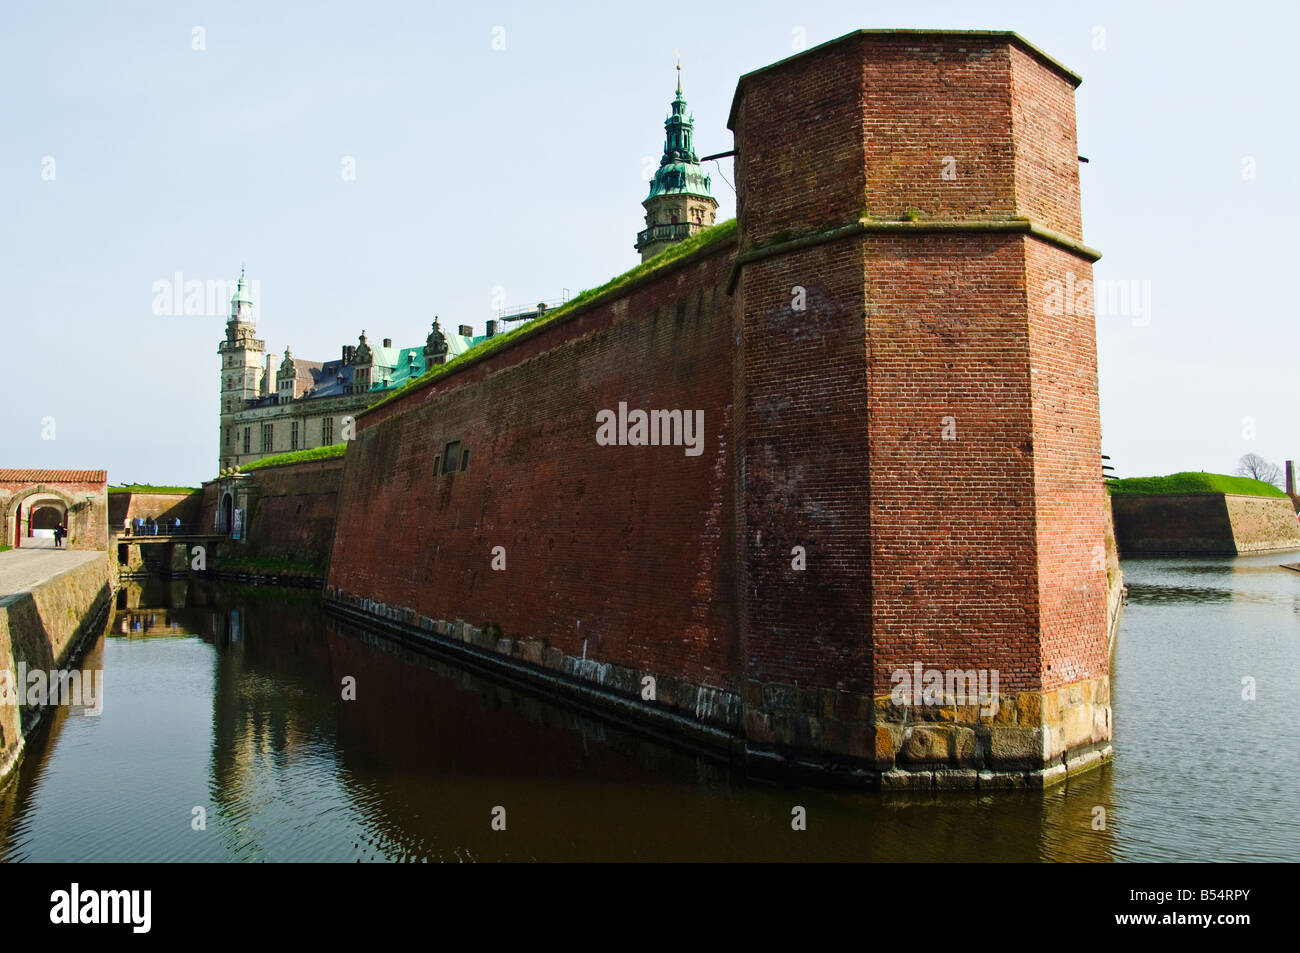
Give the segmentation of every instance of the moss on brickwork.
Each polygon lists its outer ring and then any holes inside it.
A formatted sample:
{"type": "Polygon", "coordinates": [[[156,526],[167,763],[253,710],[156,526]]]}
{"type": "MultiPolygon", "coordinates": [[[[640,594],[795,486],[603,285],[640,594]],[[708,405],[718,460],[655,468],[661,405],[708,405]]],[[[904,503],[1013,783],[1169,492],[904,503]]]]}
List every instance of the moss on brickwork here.
{"type": "Polygon", "coordinates": [[[346,448],[346,443],[339,443],[328,446],[290,452],[266,457],[240,467],[241,473],[267,467],[285,465],[309,461],[329,459],[343,456],[346,448]]]}
{"type": "Polygon", "coordinates": [[[1107,487],[1112,494],[1157,495],[1213,494],[1229,494],[1268,497],[1286,497],[1285,492],[1271,484],[1251,478],[1200,472],[1183,472],[1159,477],[1136,477],[1108,482],[1107,487]]]}
{"type": "Polygon", "coordinates": [[[632,269],[595,288],[585,290],[558,308],[508,333],[494,336],[466,351],[449,364],[435,365],[419,377],[398,388],[386,397],[360,412],[365,414],[384,406],[414,390],[423,388],[473,362],[505,348],[519,338],[536,333],[539,329],[566,318],[576,309],[615,294],[635,282],[686,258],[734,238],[737,231],[737,219],[731,219],[702,230],[689,238],[670,246],[632,269]]]}
{"type": "Polygon", "coordinates": [[[318,575],[324,573],[324,565],[308,560],[268,557],[255,557],[236,556],[221,558],[219,568],[223,571],[246,571],[272,574],[276,573],[318,575]]]}

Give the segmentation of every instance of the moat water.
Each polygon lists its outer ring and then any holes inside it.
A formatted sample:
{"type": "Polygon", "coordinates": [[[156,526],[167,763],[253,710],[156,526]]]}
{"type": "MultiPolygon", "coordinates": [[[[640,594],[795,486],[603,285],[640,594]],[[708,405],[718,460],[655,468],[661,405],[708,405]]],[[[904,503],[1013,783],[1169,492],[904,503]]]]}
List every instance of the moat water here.
{"type": "Polygon", "coordinates": [[[1114,677],[1114,762],[1044,793],[885,795],[752,783],[724,767],[399,648],[325,614],[316,594],[165,581],[127,585],[106,635],[90,650],[82,668],[104,670],[104,707],[98,717],[59,710],[34,737],[16,778],[0,794],[0,861],[981,860],[1015,861],[1294,860],[1300,856],[1300,692],[1300,575],[1279,567],[1289,556],[1129,561],[1123,567],[1130,594],[1119,638],[1114,677]],[[795,805],[807,811],[807,831],[790,830],[795,805]],[[356,700],[341,699],[344,677],[356,678],[356,700]],[[491,829],[497,807],[505,808],[506,831],[491,829]],[[1243,700],[1243,678],[1254,678],[1255,700],[1243,700]],[[1105,830],[1096,829],[1097,806],[1105,809],[1105,830]]]}

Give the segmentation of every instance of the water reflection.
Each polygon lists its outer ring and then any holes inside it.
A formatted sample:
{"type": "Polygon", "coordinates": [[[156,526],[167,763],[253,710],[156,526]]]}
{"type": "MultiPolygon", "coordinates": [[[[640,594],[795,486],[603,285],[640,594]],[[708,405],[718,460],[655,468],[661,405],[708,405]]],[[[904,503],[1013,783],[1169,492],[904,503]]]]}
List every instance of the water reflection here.
{"type": "Polygon", "coordinates": [[[1294,857],[1300,847],[1292,792],[1300,771],[1284,728],[1299,713],[1286,688],[1295,678],[1300,579],[1260,556],[1244,560],[1146,561],[1124,565],[1131,589],[1116,666],[1116,763],[1044,793],[880,795],[753,783],[722,765],[436,660],[325,614],[315,594],[153,580],[124,588],[109,628],[87,664],[106,669],[106,705],[100,718],[58,717],[34,740],[16,781],[0,794],[0,860],[1073,860],[1294,857]],[[1260,698],[1252,707],[1238,701],[1240,672],[1259,680],[1260,698]],[[807,809],[808,830],[791,831],[793,807],[807,809]],[[491,830],[492,809],[506,809],[507,831],[491,830]]]}

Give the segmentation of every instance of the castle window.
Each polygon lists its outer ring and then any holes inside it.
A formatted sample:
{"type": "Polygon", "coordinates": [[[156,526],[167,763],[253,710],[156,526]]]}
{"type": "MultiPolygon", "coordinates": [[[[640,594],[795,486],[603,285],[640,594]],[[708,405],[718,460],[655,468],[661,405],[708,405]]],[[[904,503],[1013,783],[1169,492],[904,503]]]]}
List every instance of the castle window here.
{"type": "Polygon", "coordinates": [[[251,427],[245,427],[243,435],[243,454],[250,454],[251,431],[251,427]]]}
{"type": "Polygon", "coordinates": [[[436,477],[440,475],[440,463],[442,458],[442,454],[436,454],[433,463],[433,475],[436,477]]]}
{"type": "Polygon", "coordinates": [[[295,450],[299,448],[299,425],[298,421],[291,421],[291,450],[295,450]]]}
{"type": "Polygon", "coordinates": [[[326,417],[322,419],[322,446],[333,445],[334,420],[330,417],[326,417]]]}
{"type": "Polygon", "coordinates": [[[467,447],[461,451],[461,458],[460,471],[463,472],[467,471],[469,456],[470,451],[467,447]]]}
{"type": "Polygon", "coordinates": [[[456,472],[459,464],[460,446],[460,441],[456,441],[447,443],[444,452],[442,474],[445,475],[456,472]]]}
{"type": "Polygon", "coordinates": [[[261,448],[262,452],[270,452],[273,448],[273,424],[263,424],[261,430],[261,448]]]}

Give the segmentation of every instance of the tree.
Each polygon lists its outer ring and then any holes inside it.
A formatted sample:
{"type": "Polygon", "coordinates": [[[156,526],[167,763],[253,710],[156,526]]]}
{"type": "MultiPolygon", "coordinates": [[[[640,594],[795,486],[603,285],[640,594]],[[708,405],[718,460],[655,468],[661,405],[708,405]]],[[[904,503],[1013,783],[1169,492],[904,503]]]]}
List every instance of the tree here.
{"type": "Polygon", "coordinates": [[[1275,485],[1280,485],[1282,477],[1281,469],[1275,464],[1269,462],[1255,453],[1247,453],[1240,458],[1237,470],[1238,475],[1252,478],[1275,485]]]}

